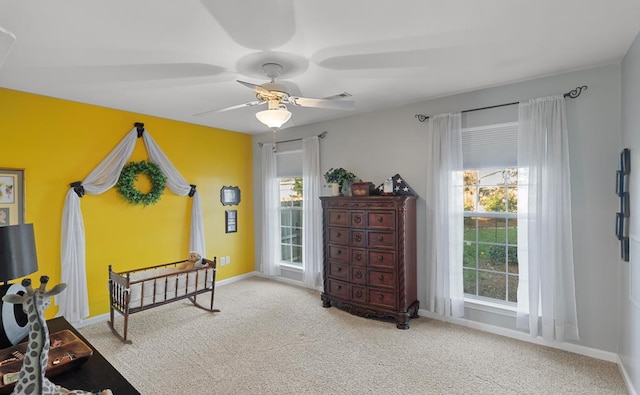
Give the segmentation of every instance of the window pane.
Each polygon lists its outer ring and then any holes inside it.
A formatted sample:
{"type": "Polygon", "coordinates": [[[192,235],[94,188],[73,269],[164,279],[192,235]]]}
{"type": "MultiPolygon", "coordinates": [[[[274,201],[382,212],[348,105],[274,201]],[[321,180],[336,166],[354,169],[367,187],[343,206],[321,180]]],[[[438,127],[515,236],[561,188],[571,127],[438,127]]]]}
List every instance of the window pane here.
{"type": "Polygon", "coordinates": [[[293,228],[292,231],[291,236],[292,234],[291,240],[291,244],[302,246],[302,228],[293,228]]]}
{"type": "Polygon", "coordinates": [[[289,227],[281,227],[281,242],[284,243],[290,243],[292,231],[293,230],[289,227]]]}
{"type": "Polygon", "coordinates": [[[478,242],[501,243],[506,243],[505,227],[506,223],[505,219],[499,218],[479,218],[478,223],[478,242]]]}
{"type": "Polygon", "coordinates": [[[498,299],[502,300],[506,300],[506,275],[504,274],[483,272],[481,270],[478,274],[478,295],[480,296],[498,299]]]}
{"type": "Polygon", "coordinates": [[[507,198],[508,210],[510,212],[517,212],[517,198],[518,198],[517,194],[518,194],[516,186],[509,186],[508,189],[508,200],[507,198]]]}
{"type": "Polygon", "coordinates": [[[291,210],[292,226],[299,227],[303,226],[302,225],[302,210],[291,210]]]}
{"type": "Polygon", "coordinates": [[[476,210],[476,187],[465,187],[464,190],[464,211],[475,212],[476,210]]]}
{"type": "Polygon", "coordinates": [[[472,269],[463,269],[464,285],[464,293],[472,294],[475,295],[477,294],[476,285],[476,271],[472,269]]]}
{"type": "Polygon", "coordinates": [[[291,247],[288,245],[282,245],[281,248],[281,260],[284,261],[291,261],[291,247]]]}
{"type": "Polygon", "coordinates": [[[517,296],[518,280],[518,276],[514,275],[508,275],[508,301],[513,302],[517,302],[517,296]]]}
{"type": "Polygon", "coordinates": [[[291,211],[287,209],[281,209],[281,226],[291,226],[291,211]]]}
{"type": "Polygon", "coordinates": [[[472,242],[464,242],[463,251],[463,267],[469,267],[476,268],[476,250],[477,244],[472,242]]]}
{"type": "Polygon", "coordinates": [[[478,172],[475,170],[469,170],[463,172],[463,177],[464,185],[467,186],[474,186],[478,184],[478,172]]]}
{"type": "Polygon", "coordinates": [[[506,227],[508,232],[508,244],[516,245],[517,243],[517,218],[507,219],[506,227]]]}
{"type": "Polygon", "coordinates": [[[511,247],[507,247],[508,255],[508,272],[511,273],[519,273],[518,268],[518,266],[517,247],[515,247],[509,246],[511,247]]]}
{"type": "Polygon", "coordinates": [[[478,254],[479,259],[478,266],[481,269],[485,269],[499,271],[505,271],[506,265],[506,247],[501,245],[497,245],[479,244],[478,249],[479,253],[478,254]]]}
{"type": "Polygon", "coordinates": [[[298,246],[293,246],[292,249],[292,255],[291,262],[296,263],[302,263],[302,247],[298,246]]]}
{"type": "Polygon", "coordinates": [[[467,217],[469,218],[464,218],[464,240],[467,241],[476,241],[476,222],[477,218],[473,217],[467,217]]]}

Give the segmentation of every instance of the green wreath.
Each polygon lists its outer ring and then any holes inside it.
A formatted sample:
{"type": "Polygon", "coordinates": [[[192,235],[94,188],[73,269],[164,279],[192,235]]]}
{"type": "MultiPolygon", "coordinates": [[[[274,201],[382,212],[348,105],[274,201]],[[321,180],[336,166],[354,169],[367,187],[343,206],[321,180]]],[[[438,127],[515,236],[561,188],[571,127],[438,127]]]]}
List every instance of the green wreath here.
{"type": "Polygon", "coordinates": [[[163,193],[166,183],[166,178],[157,164],[145,161],[139,162],[131,162],[124,166],[119,177],[116,187],[120,195],[126,200],[135,205],[141,204],[144,206],[157,203],[163,193]],[[135,184],[137,177],[141,173],[147,175],[151,182],[152,186],[150,191],[145,194],[135,189],[135,184]]]}

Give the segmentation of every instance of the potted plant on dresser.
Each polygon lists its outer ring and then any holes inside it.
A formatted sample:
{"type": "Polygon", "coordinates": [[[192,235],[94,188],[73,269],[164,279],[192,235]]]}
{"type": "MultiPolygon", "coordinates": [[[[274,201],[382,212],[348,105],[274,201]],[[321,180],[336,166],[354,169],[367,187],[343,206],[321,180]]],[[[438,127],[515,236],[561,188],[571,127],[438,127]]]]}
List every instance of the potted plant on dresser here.
{"type": "Polygon", "coordinates": [[[338,192],[339,195],[343,195],[343,191],[348,191],[351,183],[359,179],[355,174],[342,168],[330,168],[324,175],[325,181],[330,184],[337,184],[338,192]]]}

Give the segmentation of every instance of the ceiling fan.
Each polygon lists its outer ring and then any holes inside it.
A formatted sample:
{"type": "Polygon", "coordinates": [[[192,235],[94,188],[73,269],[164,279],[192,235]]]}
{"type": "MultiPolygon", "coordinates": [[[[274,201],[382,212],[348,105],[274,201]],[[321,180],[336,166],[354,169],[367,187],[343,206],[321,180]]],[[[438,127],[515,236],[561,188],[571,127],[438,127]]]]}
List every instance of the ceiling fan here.
{"type": "Polygon", "coordinates": [[[262,65],[262,69],[267,77],[270,78],[270,82],[259,85],[239,80],[237,82],[253,90],[257,99],[253,101],[220,109],[210,110],[195,114],[193,116],[200,116],[242,108],[260,105],[267,103],[268,109],[255,114],[258,120],[269,127],[275,129],[279,128],[290,119],[291,114],[286,107],[287,104],[297,106],[327,109],[348,110],[354,110],[354,101],[338,100],[352,96],[346,92],[320,99],[316,98],[308,98],[290,95],[289,91],[285,85],[277,83],[275,79],[283,73],[283,66],[277,63],[266,63],[262,65]]]}

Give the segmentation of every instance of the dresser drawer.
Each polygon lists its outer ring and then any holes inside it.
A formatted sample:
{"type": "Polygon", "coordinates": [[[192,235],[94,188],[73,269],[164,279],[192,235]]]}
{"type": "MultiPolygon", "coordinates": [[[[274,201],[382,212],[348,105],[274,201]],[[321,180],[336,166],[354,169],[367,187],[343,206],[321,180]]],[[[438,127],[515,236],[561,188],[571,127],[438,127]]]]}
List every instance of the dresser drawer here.
{"type": "Polygon", "coordinates": [[[367,273],[366,268],[363,267],[353,266],[351,268],[351,274],[350,281],[353,283],[362,284],[366,284],[367,280],[367,273]]]}
{"type": "Polygon", "coordinates": [[[362,266],[366,266],[367,262],[367,256],[368,258],[366,251],[363,249],[352,248],[350,249],[351,255],[350,263],[354,265],[362,266]]]}
{"type": "Polygon", "coordinates": [[[373,267],[377,266],[378,267],[395,268],[396,266],[395,252],[379,251],[368,251],[368,264],[373,267]]]}
{"type": "Polygon", "coordinates": [[[331,260],[340,262],[344,263],[348,263],[349,257],[349,248],[347,247],[333,245],[329,245],[328,252],[328,259],[331,260]]]}
{"type": "Polygon", "coordinates": [[[328,238],[330,244],[334,244],[347,245],[348,243],[348,238],[349,230],[342,228],[328,228],[328,238]]]}
{"type": "Polygon", "coordinates": [[[348,300],[350,293],[350,285],[347,283],[329,278],[328,281],[327,288],[330,295],[348,300]]]}
{"type": "Polygon", "coordinates": [[[349,281],[350,273],[349,266],[348,264],[344,264],[333,262],[329,262],[329,275],[332,277],[347,281],[349,281]]]}
{"type": "Polygon", "coordinates": [[[371,270],[370,269],[368,279],[369,277],[368,285],[393,288],[395,287],[396,281],[396,277],[395,273],[391,272],[386,272],[371,270]]]}
{"type": "Polygon", "coordinates": [[[349,220],[348,211],[344,210],[336,210],[332,209],[328,211],[328,226],[348,226],[349,220]]]}
{"type": "Polygon", "coordinates": [[[368,288],[369,304],[373,304],[392,308],[396,308],[396,297],[394,293],[376,289],[368,288]]]}
{"type": "Polygon", "coordinates": [[[391,232],[383,232],[369,231],[367,234],[367,246],[371,248],[371,247],[376,248],[382,247],[383,248],[395,248],[395,241],[396,237],[395,233],[391,232]]]}
{"type": "Polygon", "coordinates": [[[367,213],[367,228],[384,229],[395,229],[395,211],[371,211],[367,213]]]}
{"type": "Polygon", "coordinates": [[[351,227],[364,227],[365,225],[365,212],[363,211],[357,211],[353,210],[349,213],[350,217],[350,221],[349,222],[351,227]]]}
{"type": "Polygon", "coordinates": [[[368,302],[367,301],[367,291],[366,287],[357,286],[352,284],[351,289],[351,300],[355,302],[364,303],[368,302]]]}
{"type": "Polygon", "coordinates": [[[366,242],[365,231],[363,230],[352,230],[354,229],[350,230],[350,240],[349,245],[356,247],[364,247],[366,246],[366,242]]]}

